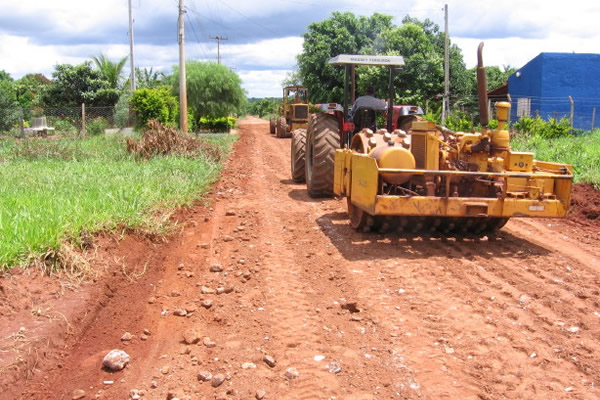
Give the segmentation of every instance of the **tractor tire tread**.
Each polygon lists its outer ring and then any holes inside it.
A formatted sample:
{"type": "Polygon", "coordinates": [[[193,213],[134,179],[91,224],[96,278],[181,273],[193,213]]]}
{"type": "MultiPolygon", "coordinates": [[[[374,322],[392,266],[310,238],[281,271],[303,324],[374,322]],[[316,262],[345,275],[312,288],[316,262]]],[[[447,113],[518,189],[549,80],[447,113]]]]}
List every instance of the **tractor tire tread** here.
{"type": "Polygon", "coordinates": [[[332,114],[318,114],[309,121],[309,129],[307,133],[307,151],[306,174],[307,189],[310,197],[331,197],[333,194],[333,182],[334,170],[335,150],[339,148],[339,131],[337,119],[332,114]]]}
{"type": "Polygon", "coordinates": [[[292,180],[297,183],[301,183],[305,182],[305,165],[306,149],[307,129],[297,129],[292,132],[291,151],[291,172],[292,180]]]}

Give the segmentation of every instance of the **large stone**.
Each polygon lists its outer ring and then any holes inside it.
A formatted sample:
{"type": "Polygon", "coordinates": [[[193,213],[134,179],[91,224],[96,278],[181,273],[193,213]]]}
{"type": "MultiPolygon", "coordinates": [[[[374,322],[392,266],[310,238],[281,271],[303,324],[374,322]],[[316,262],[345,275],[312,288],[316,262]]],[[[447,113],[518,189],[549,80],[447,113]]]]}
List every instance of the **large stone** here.
{"type": "Polygon", "coordinates": [[[272,368],[275,367],[276,363],[276,361],[272,356],[266,355],[263,358],[263,360],[268,366],[272,368]]]}
{"type": "Polygon", "coordinates": [[[209,337],[204,337],[203,342],[204,345],[208,348],[212,348],[216,347],[216,342],[215,342],[209,337]]]}
{"type": "Polygon", "coordinates": [[[223,270],[222,266],[219,264],[214,264],[210,267],[210,271],[213,272],[222,272],[223,270]]]}
{"type": "Polygon", "coordinates": [[[210,372],[206,371],[200,371],[197,375],[197,379],[200,381],[206,382],[211,380],[212,379],[212,375],[210,372]]]}
{"type": "Polygon", "coordinates": [[[121,350],[115,349],[109,352],[103,359],[103,366],[108,369],[112,371],[119,371],[123,369],[130,361],[130,356],[125,352],[121,350]]]}
{"type": "Polygon", "coordinates": [[[297,369],[292,367],[289,367],[284,374],[286,378],[290,379],[294,379],[299,377],[299,373],[297,369]]]}
{"type": "Polygon", "coordinates": [[[200,338],[197,333],[195,329],[189,329],[184,332],[183,337],[186,344],[195,344],[199,342],[200,338]]]}
{"type": "Polygon", "coordinates": [[[218,387],[225,381],[226,377],[224,374],[218,374],[214,376],[213,377],[211,381],[211,386],[216,388],[217,387],[218,387]]]}

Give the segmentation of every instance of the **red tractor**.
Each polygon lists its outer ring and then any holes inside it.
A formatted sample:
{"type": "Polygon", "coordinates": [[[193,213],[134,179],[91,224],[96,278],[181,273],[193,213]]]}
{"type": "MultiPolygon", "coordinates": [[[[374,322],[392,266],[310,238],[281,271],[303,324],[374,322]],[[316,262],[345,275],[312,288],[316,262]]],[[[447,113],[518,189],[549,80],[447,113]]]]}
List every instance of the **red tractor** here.
{"type": "Polygon", "coordinates": [[[365,128],[369,128],[374,132],[378,130],[376,110],[368,108],[359,108],[351,120],[350,115],[350,102],[354,95],[354,85],[350,81],[354,65],[365,65],[389,67],[389,78],[387,109],[384,113],[387,131],[392,132],[398,129],[408,131],[414,121],[421,120],[422,110],[420,106],[406,105],[394,105],[394,88],[393,84],[395,69],[404,64],[402,56],[347,55],[339,55],[329,60],[330,65],[345,65],[345,73],[344,96],[343,104],[329,103],[319,105],[322,111],[309,117],[307,130],[298,130],[293,132],[291,147],[291,171],[292,179],[296,182],[306,182],[308,193],[311,197],[328,197],[333,195],[334,159],[336,150],[342,148],[349,147],[353,135],[365,128]]]}

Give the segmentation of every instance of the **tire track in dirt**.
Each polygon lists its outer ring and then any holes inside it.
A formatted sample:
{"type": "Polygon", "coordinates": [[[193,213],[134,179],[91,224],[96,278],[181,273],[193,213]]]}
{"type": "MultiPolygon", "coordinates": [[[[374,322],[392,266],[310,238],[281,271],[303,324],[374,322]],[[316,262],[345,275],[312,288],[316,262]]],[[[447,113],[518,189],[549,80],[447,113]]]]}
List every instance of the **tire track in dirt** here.
{"type": "Polygon", "coordinates": [[[59,368],[46,370],[28,386],[28,399],[70,399],[74,389],[85,388],[89,396],[101,399],[127,398],[131,389],[145,389],[147,398],[165,399],[169,394],[184,399],[209,398],[237,400],[255,398],[256,390],[265,390],[266,399],[524,399],[598,399],[600,318],[598,248],[577,240],[560,222],[512,221],[495,237],[428,237],[355,233],[348,225],[344,200],[308,198],[305,186],[292,183],[289,174],[290,140],[269,136],[267,122],[249,118],[240,124],[241,137],[219,183],[215,185],[210,207],[194,207],[179,218],[187,228],[168,243],[149,246],[146,254],[125,260],[130,271],[140,271],[150,259],[146,274],[116,287],[59,368]],[[98,369],[103,355],[113,347],[123,347],[133,356],[129,367],[117,374],[98,369]],[[196,379],[199,371],[225,375],[226,381],[218,388],[196,379]],[[183,342],[183,332],[195,329],[200,343],[188,345],[183,342]],[[129,345],[118,340],[125,329],[137,335],[129,345]],[[262,359],[266,354],[275,357],[276,365],[270,368],[262,359]],[[296,378],[284,377],[289,366],[299,371],[296,378]],[[151,335],[140,341],[142,330],[149,329],[151,335]],[[187,316],[174,316],[174,310],[186,310],[187,316]]]}
{"type": "MultiPolygon", "coordinates": [[[[347,251],[349,259],[380,259],[375,263],[365,262],[370,276],[364,283],[379,283],[367,289],[365,298],[376,298],[385,308],[408,309],[409,316],[388,319],[393,326],[406,328],[402,341],[407,349],[432,348],[431,342],[441,350],[438,356],[430,355],[442,371],[465,371],[474,378],[469,380],[459,374],[448,373],[451,379],[463,382],[467,390],[451,392],[447,381],[417,363],[413,368],[427,373],[429,379],[435,375],[435,386],[445,390],[432,393],[434,397],[464,398],[474,395],[484,398],[497,398],[512,393],[512,397],[521,398],[523,391],[533,390],[539,395],[544,392],[551,396],[567,390],[570,397],[591,398],[597,395],[594,386],[597,377],[588,354],[597,352],[592,336],[597,333],[597,298],[591,285],[583,295],[576,285],[567,283],[566,275],[576,270],[582,272],[573,278],[573,282],[586,282],[592,272],[575,260],[564,261],[561,254],[535,244],[524,238],[502,233],[501,240],[479,242],[436,239],[411,241],[394,235],[381,236],[368,235],[371,253],[347,251]],[[387,261],[429,252],[426,262],[412,260],[390,265],[387,261]],[[546,380],[553,367],[552,385],[540,388],[529,382],[529,375],[539,378],[537,385],[546,380]],[[395,275],[405,284],[399,289],[386,285],[388,278],[395,275]],[[390,296],[380,293],[392,293],[398,289],[405,301],[390,302],[390,296]],[[584,326],[589,322],[591,330],[574,335],[568,330],[584,326]],[[557,343],[575,353],[574,357],[563,357],[562,350],[557,350],[557,343]],[[523,366],[539,360],[539,371],[529,369],[525,372],[523,366]],[[415,337],[424,333],[430,337],[424,343],[415,337]],[[479,337],[488,330],[492,337],[484,339],[479,337]],[[388,267],[402,273],[391,275],[388,267]],[[568,379],[563,379],[565,370],[570,371],[568,379]],[[437,287],[426,282],[443,282],[437,287]],[[494,382],[482,387],[481,381],[494,382]],[[520,300],[535,304],[520,305],[520,300]],[[478,251],[482,244],[489,250],[478,251]],[[381,279],[381,273],[388,273],[388,277],[381,279]],[[484,362],[469,362],[475,358],[484,362]],[[572,377],[583,374],[580,380],[572,377]],[[407,321],[420,321],[409,325],[407,321]],[[583,340],[584,346],[576,342],[583,340]],[[565,324],[557,327],[556,322],[565,324]],[[470,340],[472,344],[462,345],[470,340]]],[[[422,360],[433,353],[420,351],[411,353],[409,359],[422,360]]],[[[417,378],[424,387],[428,384],[417,373],[417,378]]],[[[338,236],[342,237],[349,232],[340,232],[338,236]]]]}

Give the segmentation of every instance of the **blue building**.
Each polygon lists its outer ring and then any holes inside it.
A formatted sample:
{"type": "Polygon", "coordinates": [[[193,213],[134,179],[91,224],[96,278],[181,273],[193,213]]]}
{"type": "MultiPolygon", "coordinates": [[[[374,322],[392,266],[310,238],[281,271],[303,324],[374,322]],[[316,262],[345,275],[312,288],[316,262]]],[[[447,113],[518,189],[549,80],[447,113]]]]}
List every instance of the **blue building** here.
{"type": "Polygon", "coordinates": [[[560,119],[564,117],[570,118],[573,106],[573,128],[589,130],[600,125],[600,121],[596,120],[596,112],[600,112],[600,54],[550,53],[541,53],[508,78],[508,93],[512,104],[511,113],[511,120],[516,121],[520,117],[524,115],[534,116],[538,115],[544,119],[553,118],[560,119]]]}

